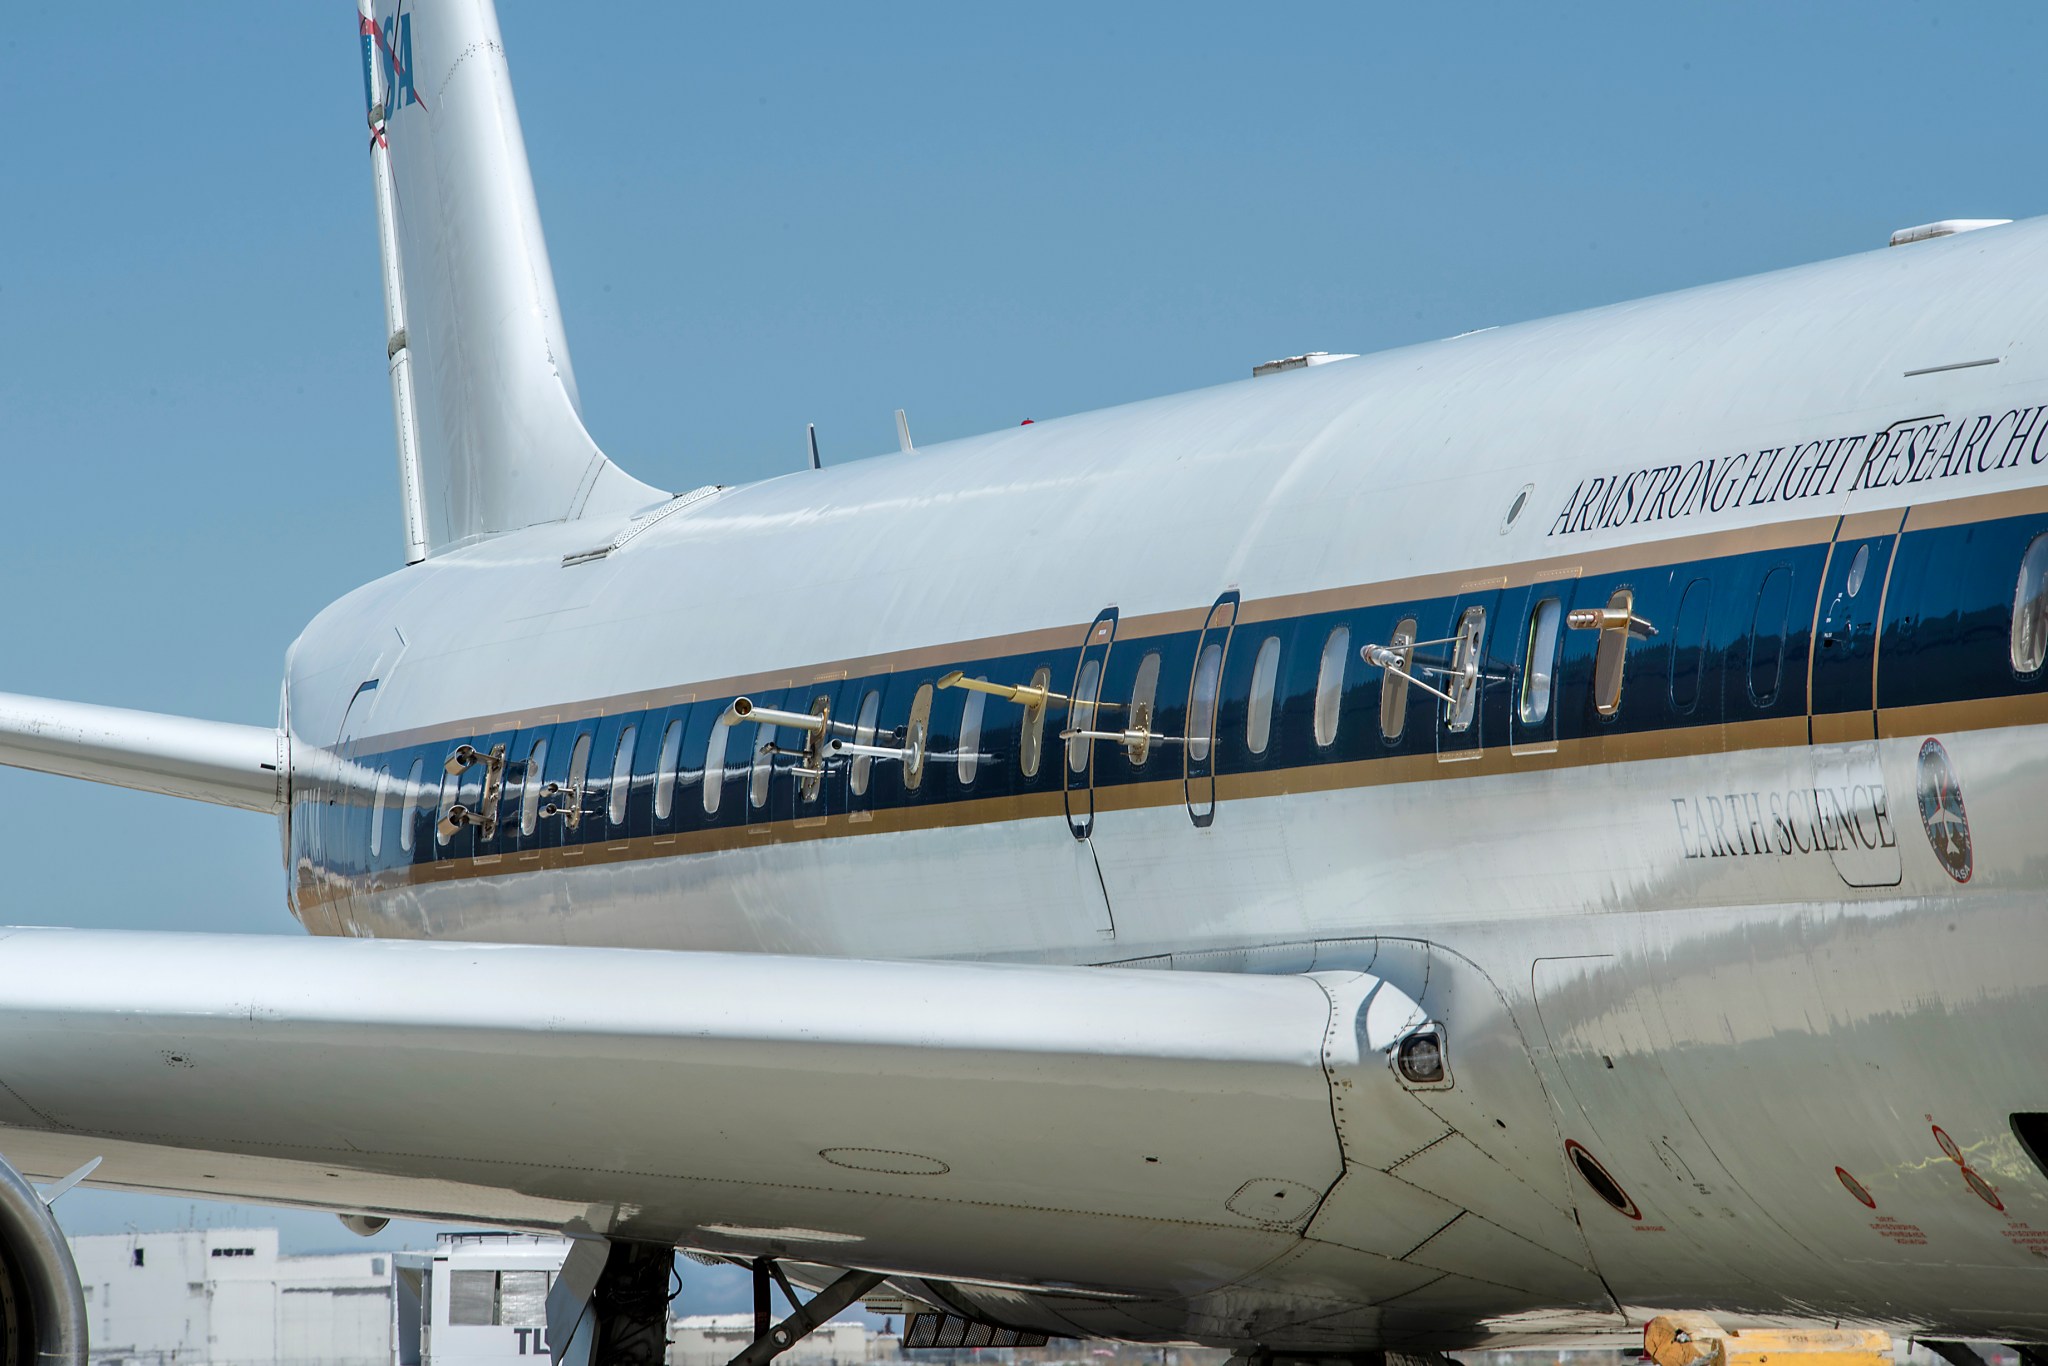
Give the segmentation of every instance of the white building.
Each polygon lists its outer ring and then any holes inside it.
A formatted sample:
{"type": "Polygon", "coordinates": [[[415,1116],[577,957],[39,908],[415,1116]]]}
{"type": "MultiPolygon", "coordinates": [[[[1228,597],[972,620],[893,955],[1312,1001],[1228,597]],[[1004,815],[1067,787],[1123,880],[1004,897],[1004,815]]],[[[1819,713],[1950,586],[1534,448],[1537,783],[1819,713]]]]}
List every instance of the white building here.
{"type": "MultiPolygon", "coordinates": [[[[751,1314],[679,1316],[671,1319],[667,1366],[725,1366],[753,1341],[754,1320],[751,1314]]],[[[861,1366],[869,1360],[870,1334],[865,1324],[856,1320],[825,1323],[776,1358],[777,1366],[861,1366]]],[[[895,1340],[886,1341],[887,1355],[894,1356],[895,1340]]]]}
{"type": "Polygon", "coordinates": [[[390,1253],[280,1257],[276,1229],[208,1229],[74,1237],[70,1241],[85,1297],[94,1366],[391,1366],[393,1349],[393,1285],[390,1253]]]}
{"type": "Polygon", "coordinates": [[[545,1331],[547,1295],[571,1245],[566,1239],[515,1233],[484,1232],[440,1235],[432,1253],[395,1254],[397,1366],[520,1366],[538,1366],[550,1357],[545,1331]]]}

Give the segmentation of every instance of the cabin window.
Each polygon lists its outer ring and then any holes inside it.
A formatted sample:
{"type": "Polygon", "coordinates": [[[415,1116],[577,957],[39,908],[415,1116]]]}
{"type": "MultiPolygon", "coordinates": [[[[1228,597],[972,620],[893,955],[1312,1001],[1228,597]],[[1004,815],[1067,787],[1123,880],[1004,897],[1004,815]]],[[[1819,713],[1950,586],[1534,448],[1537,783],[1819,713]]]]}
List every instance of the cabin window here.
{"type": "Polygon", "coordinates": [[[2011,659],[2015,671],[2023,675],[2038,672],[2048,658],[2048,533],[2041,533],[2031,541],[2023,556],[2015,592],[2011,637],[2011,659]]]}
{"type": "Polygon", "coordinates": [[[1748,688],[1752,702],[1759,707],[1769,707],[1777,700],[1781,679],[1791,598],[1791,570],[1783,565],[1771,568],[1760,587],[1751,630],[1748,688]]]}
{"type": "Polygon", "coordinates": [[[904,748],[906,757],[903,761],[904,782],[907,789],[914,790],[920,787],[924,773],[929,739],[930,715],[934,692],[933,685],[927,683],[920,686],[914,695],[909,717],[906,725],[904,748]]]}
{"type": "Polygon", "coordinates": [[[521,834],[529,836],[535,833],[545,784],[544,773],[548,749],[547,738],[541,737],[534,741],[524,768],[521,802],[521,834]]]}
{"type": "Polygon", "coordinates": [[[680,756],[684,727],[682,719],[675,719],[667,724],[659,754],[653,804],[653,815],[656,820],[667,820],[672,813],[674,793],[679,779],[680,756]]]}
{"type": "Polygon", "coordinates": [[[423,758],[415,758],[408,773],[403,799],[400,841],[402,851],[409,853],[414,850],[416,841],[416,819],[427,798],[427,791],[423,784],[423,758]]]}
{"type": "Polygon", "coordinates": [[[608,797],[608,813],[611,824],[622,825],[626,820],[630,797],[634,748],[637,738],[637,725],[628,724],[621,731],[615,752],[608,797]]]}
{"type": "Polygon", "coordinates": [[[1350,633],[1347,626],[1339,626],[1330,632],[1325,642],[1320,659],[1314,704],[1313,726],[1316,743],[1321,747],[1334,743],[1338,730],[1345,667],[1349,650],[1350,633]]]}
{"type": "Polygon", "coordinates": [[[1845,580],[1844,590],[1847,597],[1853,598],[1858,595],[1866,577],[1871,557],[1871,546],[1867,542],[1859,546],[1852,561],[1845,580]]]}
{"type": "Polygon", "coordinates": [[[1208,759],[1214,738],[1223,652],[1222,641],[1212,640],[1203,647],[1196,664],[1187,719],[1187,754],[1192,761],[1201,762],[1208,759]]]}
{"type": "MultiPolygon", "coordinates": [[[[978,770],[982,728],[988,695],[978,691],[969,691],[965,700],[957,748],[956,769],[958,780],[963,786],[972,784],[978,770]]],[[[986,682],[985,678],[979,678],[975,681],[986,682]]]]}
{"type": "Polygon", "coordinates": [[[1069,730],[1074,733],[1067,743],[1067,763],[1071,773],[1080,774],[1087,770],[1092,741],[1079,733],[1094,729],[1097,702],[1101,679],[1101,662],[1099,657],[1091,657],[1081,665],[1070,707],[1069,730]]]}
{"type": "Polygon", "coordinates": [[[1611,596],[1607,604],[1608,613],[1620,613],[1620,624],[1601,627],[1596,651],[1594,684],[1596,710],[1602,716],[1612,716],[1617,712],[1621,698],[1630,632],[1629,620],[1633,614],[1633,591],[1621,588],[1611,596]]]}
{"type": "Polygon", "coordinates": [[[1399,673],[1383,669],[1380,698],[1380,728],[1383,739],[1391,743],[1399,740],[1405,728],[1409,679],[1405,675],[1412,673],[1413,647],[1416,638],[1417,620],[1408,616],[1397,623],[1388,646],[1397,653],[1399,673]]]}
{"type": "Polygon", "coordinates": [[[1518,705],[1518,716],[1524,724],[1534,726],[1547,720],[1551,706],[1557,650],[1562,613],[1560,598],[1550,597],[1537,602],[1530,615],[1523,665],[1522,684],[1518,705]]]}
{"type": "Polygon", "coordinates": [[[708,736],[702,783],[702,807],[707,815],[714,814],[719,810],[725,779],[725,767],[732,726],[722,715],[712,728],[708,736]]]}
{"type": "Polygon", "coordinates": [[[1254,755],[1263,755],[1269,746],[1280,652],[1280,642],[1278,636],[1268,636],[1262,643],[1256,656],[1250,684],[1246,724],[1247,749],[1254,755]]]}
{"type": "Polygon", "coordinates": [[[458,790],[461,780],[461,771],[450,772],[444,767],[440,788],[436,834],[437,844],[444,847],[451,841],[454,831],[445,821],[458,800],[458,790]]]}
{"type": "Polygon", "coordinates": [[[375,787],[370,832],[370,851],[373,858],[380,855],[383,841],[383,824],[392,775],[389,765],[384,765],[379,771],[375,787]]]}
{"type": "Polygon", "coordinates": [[[567,779],[565,800],[573,804],[579,820],[583,807],[583,800],[593,742],[592,732],[586,731],[577,736],[572,748],[567,779]]]}
{"type": "Polygon", "coordinates": [[[1126,746],[1127,757],[1133,765],[1142,765],[1149,756],[1151,734],[1154,730],[1156,696],[1161,660],[1160,652],[1152,651],[1145,654],[1135,675],[1125,730],[1143,732],[1143,738],[1126,746]]]}
{"type": "Polygon", "coordinates": [[[766,806],[773,775],[773,762],[776,751],[776,726],[755,723],[755,741],[749,780],[749,802],[752,807],[758,809],[766,806]]]}
{"type": "MultiPolygon", "coordinates": [[[[870,689],[864,696],[857,715],[853,740],[855,744],[865,746],[874,745],[880,702],[880,691],[870,689]]],[[[864,754],[854,756],[850,766],[849,781],[853,795],[863,795],[868,791],[872,766],[872,757],[864,754]]]]}
{"type": "MultiPolygon", "coordinates": [[[[1035,777],[1040,770],[1047,705],[1026,708],[1020,732],[1019,758],[1021,771],[1025,777],[1035,777]]],[[[1051,673],[1048,667],[1041,666],[1033,674],[1029,686],[1042,694],[1049,689],[1051,673]]]]}
{"type": "Polygon", "coordinates": [[[1672,707],[1679,713],[1690,713],[1698,702],[1705,665],[1705,648],[1711,596],[1709,580],[1696,578],[1686,585],[1673,626],[1669,690],[1672,707]]]}

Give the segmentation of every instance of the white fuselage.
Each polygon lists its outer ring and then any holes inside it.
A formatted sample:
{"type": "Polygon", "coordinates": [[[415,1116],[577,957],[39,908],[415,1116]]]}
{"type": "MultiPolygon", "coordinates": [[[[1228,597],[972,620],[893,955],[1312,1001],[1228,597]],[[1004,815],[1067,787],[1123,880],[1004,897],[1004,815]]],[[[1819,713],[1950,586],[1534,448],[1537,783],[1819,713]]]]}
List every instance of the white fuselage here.
{"type": "MultiPolygon", "coordinates": [[[[287,704],[299,782],[288,826],[295,911],[314,933],[897,958],[965,958],[1271,973],[1372,967],[1448,1022],[1453,1066],[1480,1046],[1535,1066],[1522,1109],[1490,1115],[1532,1164],[1568,1174],[1567,1144],[1598,1156],[1628,1206],[1610,1210],[1577,1174],[1560,1177],[1557,1236],[1582,1240],[1618,1303],[1889,1320],[1982,1337],[2048,1330],[2048,1178],[2028,1160],[2007,1117],[2048,1107],[2048,932],[2040,922],[2048,705],[2034,675],[2005,664],[2020,551],[2048,524],[2046,225],[2035,222],[722,490],[587,558],[632,524],[554,523],[454,550],[362,589],[323,613],[292,651],[287,704]],[[1151,650],[1160,651],[1149,750],[1058,737],[1078,721],[1062,697],[1043,709],[1040,773],[1023,776],[1028,709],[990,696],[965,762],[968,691],[915,692],[949,671],[1073,695],[1092,656],[1107,679],[1094,729],[1120,731],[1151,650]],[[883,698],[866,743],[929,741],[915,790],[901,761],[832,759],[806,780],[800,734],[761,757],[756,727],[731,726],[723,768],[707,752],[715,716],[735,697],[854,724],[868,690],[883,698]],[[1484,610],[1471,725],[1416,688],[1388,739],[1381,669],[1359,657],[1410,615],[1422,641],[1453,637],[1473,606],[1484,610]],[[1607,609],[1627,591],[1653,634],[1624,634],[1617,706],[1599,706],[1601,630],[1564,631],[1549,714],[1531,722],[1530,639],[1540,601],[1607,609]],[[485,797],[480,770],[442,785],[440,760],[462,744],[508,746],[497,838],[435,822],[485,797]],[[1229,628],[1213,741],[1200,745],[1199,650],[1229,628]],[[1252,754],[1258,653],[1278,639],[1268,739],[1252,754]],[[552,780],[576,815],[521,816],[525,785],[552,780]],[[627,723],[630,797],[611,802],[618,727],[627,723]],[[544,773],[520,771],[535,737],[552,737],[544,773]],[[1694,646],[1686,591],[1709,584],[1694,646]],[[578,734],[592,737],[582,777],[565,766],[578,734]],[[422,788],[405,788],[406,755],[426,756],[422,788]],[[1117,609],[1106,653],[1090,626],[1117,609]]],[[[1163,1312],[1121,1331],[1184,1334],[1191,1321],[1163,1312]]],[[[1243,1291],[1285,1300],[1278,1270],[1243,1291]]],[[[1342,1244],[1342,1201],[1318,1217],[1342,1244]]],[[[1455,670],[1452,645],[1414,650],[1455,670]]]]}

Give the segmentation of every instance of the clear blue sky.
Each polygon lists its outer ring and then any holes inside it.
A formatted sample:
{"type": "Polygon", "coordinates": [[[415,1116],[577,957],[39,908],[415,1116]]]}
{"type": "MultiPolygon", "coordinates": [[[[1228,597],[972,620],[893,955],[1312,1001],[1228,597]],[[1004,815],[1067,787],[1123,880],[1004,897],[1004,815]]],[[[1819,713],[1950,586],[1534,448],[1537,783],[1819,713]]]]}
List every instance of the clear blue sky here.
{"type": "MultiPolygon", "coordinates": [[[[1244,376],[1255,361],[1308,349],[1366,351],[1880,246],[1892,228],[1947,216],[2025,217],[2044,211],[2043,10],[2011,4],[1589,5],[548,5],[502,0],[502,22],[590,430],[628,470],[670,488],[745,480],[794,467],[810,420],[830,461],[892,450],[897,406],[924,442],[1244,376]]],[[[0,689],[267,723],[286,645],[323,603],[398,564],[399,522],[352,3],[16,6],[1,34],[11,127],[0,143],[0,570],[6,584],[0,689]]],[[[257,816],[0,772],[0,922],[289,932],[275,826],[257,816]]],[[[137,1208],[67,1196],[67,1218],[125,1219],[137,1208]]]]}

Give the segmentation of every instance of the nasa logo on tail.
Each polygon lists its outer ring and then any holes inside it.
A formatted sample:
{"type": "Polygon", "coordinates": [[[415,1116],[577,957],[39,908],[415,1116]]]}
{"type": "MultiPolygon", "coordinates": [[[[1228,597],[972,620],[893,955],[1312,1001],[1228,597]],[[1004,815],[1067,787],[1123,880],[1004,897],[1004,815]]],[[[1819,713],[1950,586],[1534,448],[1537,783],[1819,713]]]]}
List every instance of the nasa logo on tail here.
{"type": "Polygon", "coordinates": [[[402,9],[380,25],[369,15],[360,15],[360,29],[363,52],[366,101],[373,123],[389,118],[408,105],[426,106],[415,90],[411,41],[411,16],[402,9]],[[387,93],[381,104],[377,97],[379,89],[387,93]],[[381,68],[381,83],[374,75],[381,68]]]}
{"type": "Polygon", "coordinates": [[[1973,871],[1972,843],[1966,813],[1954,768],[1939,739],[1928,738],[1920,748],[1917,770],[1918,805],[1930,844],[1946,872],[1958,883],[1968,883],[1973,871]]]}

